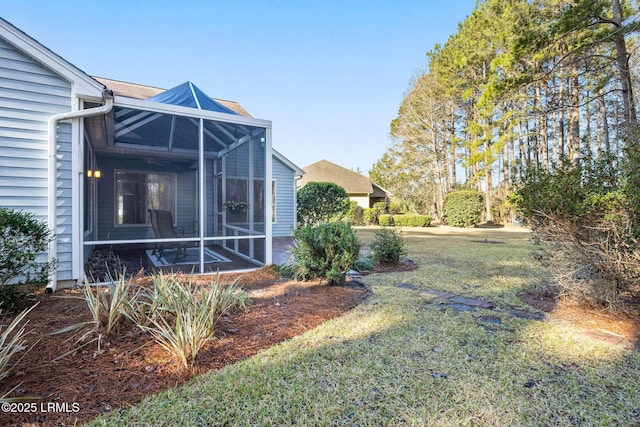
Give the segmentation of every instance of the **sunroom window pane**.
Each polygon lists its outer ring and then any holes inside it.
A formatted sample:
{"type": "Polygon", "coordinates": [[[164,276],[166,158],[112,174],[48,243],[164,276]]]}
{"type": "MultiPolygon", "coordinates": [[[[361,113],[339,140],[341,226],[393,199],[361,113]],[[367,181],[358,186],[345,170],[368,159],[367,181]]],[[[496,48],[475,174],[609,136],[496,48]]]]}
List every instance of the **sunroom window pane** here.
{"type": "Polygon", "coordinates": [[[170,211],[175,219],[175,200],[176,194],[175,177],[170,174],[164,174],[128,172],[117,172],[117,225],[125,225],[148,224],[147,209],[160,209],[170,211]]]}

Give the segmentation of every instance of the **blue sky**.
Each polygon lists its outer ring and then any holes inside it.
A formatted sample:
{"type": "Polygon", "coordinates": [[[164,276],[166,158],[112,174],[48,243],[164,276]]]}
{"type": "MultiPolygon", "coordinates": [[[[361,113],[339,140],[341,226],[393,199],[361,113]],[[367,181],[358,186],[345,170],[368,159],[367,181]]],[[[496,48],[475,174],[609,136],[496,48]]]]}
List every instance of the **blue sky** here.
{"type": "Polygon", "coordinates": [[[413,76],[427,65],[426,52],[445,42],[474,7],[476,0],[370,1],[186,1],[84,1],[0,0],[0,16],[90,75],[166,88],[170,88],[189,80],[212,97],[237,101],[255,117],[273,121],[273,146],[300,167],[324,159],[366,174],[390,145],[389,128],[413,76]]]}

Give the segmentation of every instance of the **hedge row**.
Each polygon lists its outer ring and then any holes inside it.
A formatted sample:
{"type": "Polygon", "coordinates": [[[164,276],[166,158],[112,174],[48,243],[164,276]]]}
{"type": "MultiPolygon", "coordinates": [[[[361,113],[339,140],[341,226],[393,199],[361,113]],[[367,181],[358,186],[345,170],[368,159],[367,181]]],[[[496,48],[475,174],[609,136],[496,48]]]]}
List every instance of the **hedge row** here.
{"type": "Polygon", "coordinates": [[[400,226],[423,227],[427,227],[431,225],[432,219],[429,215],[397,215],[383,214],[379,216],[378,221],[379,225],[384,226],[400,226]]]}

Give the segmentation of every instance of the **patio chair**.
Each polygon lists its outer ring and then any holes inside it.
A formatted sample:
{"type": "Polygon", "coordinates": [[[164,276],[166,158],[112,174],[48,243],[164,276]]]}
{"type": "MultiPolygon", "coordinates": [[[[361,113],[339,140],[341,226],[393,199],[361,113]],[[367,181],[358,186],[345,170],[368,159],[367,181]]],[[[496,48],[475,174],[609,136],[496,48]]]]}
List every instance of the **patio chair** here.
{"type": "MultiPolygon", "coordinates": [[[[150,216],[151,224],[155,237],[159,239],[176,238],[184,237],[185,231],[183,227],[174,227],[171,211],[154,209],[148,209],[150,216]]],[[[162,258],[166,249],[173,249],[176,251],[173,263],[177,263],[178,259],[186,257],[187,242],[159,242],[155,244],[152,255],[156,255],[158,259],[162,258]]]]}

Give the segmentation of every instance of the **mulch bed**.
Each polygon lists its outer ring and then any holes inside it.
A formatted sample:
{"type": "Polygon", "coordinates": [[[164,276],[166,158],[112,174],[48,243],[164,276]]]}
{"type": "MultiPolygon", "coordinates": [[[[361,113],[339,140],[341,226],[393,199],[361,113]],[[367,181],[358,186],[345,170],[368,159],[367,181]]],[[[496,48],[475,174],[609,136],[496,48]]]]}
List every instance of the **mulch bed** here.
{"type": "Polygon", "coordinates": [[[585,302],[569,298],[561,298],[553,294],[536,292],[524,292],[518,296],[529,305],[550,314],[556,319],[568,322],[582,329],[586,335],[598,340],[616,344],[621,343],[628,347],[640,350],[640,306],[637,302],[627,305],[624,310],[611,311],[603,307],[589,306],[585,302]]]}
{"type": "MultiPolygon", "coordinates": [[[[28,336],[30,349],[13,370],[13,374],[4,380],[0,392],[11,397],[21,397],[32,406],[23,407],[33,412],[9,413],[0,411],[0,425],[39,425],[48,426],[69,425],[87,421],[99,415],[134,405],[145,397],[182,384],[195,375],[217,369],[252,356],[261,350],[301,334],[327,320],[339,316],[360,303],[372,293],[358,282],[348,282],[343,286],[329,286],[318,281],[298,282],[280,278],[267,268],[242,275],[238,283],[251,294],[251,305],[247,311],[234,313],[223,318],[219,324],[215,339],[197,357],[195,366],[188,370],[183,369],[158,345],[149,343],[149,337],[134,327],[119,331],[106,341],[99,352],[95,343],[74,352],[74,341],[65,341],[71,334],[47,335],[64,327],[91,319],[84,300],[63,297],[81,296],[79,290],[61,290],[52,295],[38,294],[27,304],[40,303],[30,314],[27,329],[32,331],[28,336]],[[72,352],[58,361],[53,360],[70,351],[72,352]]],[[[230,282],[238,275],[220,275],[221,281],[230,282]]]]}

